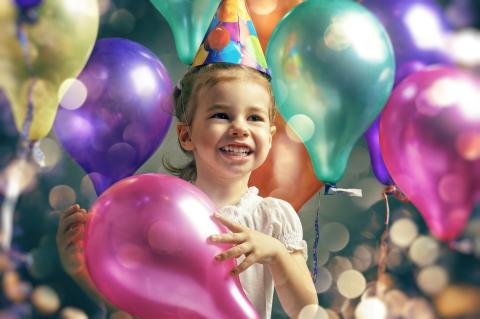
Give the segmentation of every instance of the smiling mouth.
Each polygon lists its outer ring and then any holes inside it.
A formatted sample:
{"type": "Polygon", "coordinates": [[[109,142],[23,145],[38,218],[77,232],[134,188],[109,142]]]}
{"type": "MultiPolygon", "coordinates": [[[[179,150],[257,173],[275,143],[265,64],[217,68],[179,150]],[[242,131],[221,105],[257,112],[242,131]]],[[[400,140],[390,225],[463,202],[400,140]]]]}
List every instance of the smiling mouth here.
{"type": "Polygon", "coordinates": [[[230,146],[226,145],[228,146],[220,147],[219,150],[227,154],[237,156],[247,156],[253,153],[253,152],[249,147],[239,146],[230,146]]]}

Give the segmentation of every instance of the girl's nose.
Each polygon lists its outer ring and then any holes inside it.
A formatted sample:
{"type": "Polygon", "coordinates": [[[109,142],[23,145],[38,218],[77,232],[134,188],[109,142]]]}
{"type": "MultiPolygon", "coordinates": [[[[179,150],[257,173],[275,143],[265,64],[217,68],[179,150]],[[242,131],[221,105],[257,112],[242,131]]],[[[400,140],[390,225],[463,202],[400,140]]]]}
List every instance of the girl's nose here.
{"type": "Polygon", "coordinates": [[[247,128],[246,130],[243,126],[236,124],[238,125],[233,124],[229,130],[229,134],[233,136],[246,137],[249,135],[247,128]]]}

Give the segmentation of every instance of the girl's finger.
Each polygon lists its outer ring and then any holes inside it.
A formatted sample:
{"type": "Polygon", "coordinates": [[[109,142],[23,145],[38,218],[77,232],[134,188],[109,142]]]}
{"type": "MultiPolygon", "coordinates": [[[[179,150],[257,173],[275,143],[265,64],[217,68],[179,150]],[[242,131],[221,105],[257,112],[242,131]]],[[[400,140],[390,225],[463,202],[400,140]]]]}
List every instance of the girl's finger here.
{"type": "Polygon", "coordinates": [[[240,232],[244,230],[246,228],[240,224],[230,220],[217,213],[214,213],[213,217],[224,225],[228,228],[233,232],[240,232]]]}
{"type": "Polygon", "coordinates": [[[73,244],[80,241],[83,237],[84,233],[84,227],[80,225],[79,226],[72,228],[68,231],[64,233],[57,236],[57,244],[60,248],[67,249],[73,244]]]}
{"type": "Polygon", "coordinates": [[[256,263],[256,258],[254,254],[250,254],[238,265],[236,267],[232,269],[231,274],[233,275],[237,275],[244,271],[251,266],[256,263]]]}
{"type": "Polygon", "coordinates": [[[245,242],[241,244],[233,247],[215,256],[215,259],[219,261],[226,260],[232,258],[237,258],[243,255],[247,255],[251,252],[252,248],[252,246],[249,242],[245,242]]]}
{"type": "Polygon", "coordinates": [[[79,210],[80,210],[80,206],[78,204],[74,204],[60,214],[60,219],[64,219],[68,217],[70,215],[74,213],[79,210]]]}
{"type": "Polygon", "coordinates": [[[64,220],[61,226],[64,232],[68,231],[68,230],[76,224],[85,224],[87,219],[86,217],[86,213],[81,210],[71,215],[64,220]]]}
{"type": "Polygon", "coordinates": [[[72,240],[66,245],[65,250],[70,254],[81,252],[83,249],[83,241],[81,240],[72,240]]]}
{"type": "Polygon", "coordinates": [[[241,233],[228,233],[211,235],[209,238],[210,241],[216,243],[224,243],[239,244],[244,242],[248,239],[246,233],[239,232],[241,233]]]}

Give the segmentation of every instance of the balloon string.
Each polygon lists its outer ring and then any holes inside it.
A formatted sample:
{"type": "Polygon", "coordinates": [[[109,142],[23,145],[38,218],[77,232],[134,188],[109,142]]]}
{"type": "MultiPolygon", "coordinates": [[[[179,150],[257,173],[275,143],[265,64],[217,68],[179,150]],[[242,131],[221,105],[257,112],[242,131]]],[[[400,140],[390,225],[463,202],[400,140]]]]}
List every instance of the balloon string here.
{"type": "Polygon", "coordinates": [[[387,242],[389,231],[390,210],[389,206],[387,190],[382,194],[385,202],[386,210],[385,219],[384,223],[385,227],[381,237],[380,244],[380,251],[378,263],[377,282],[377,287],[377,291],[380,291],[380,287],[378,287],[378,284],[380,284],[385,276],[387,264],[388,246],[387,242]]]}
{"type": "MultiPolygon", "coordinates": [[[[24,60],[28,71],[30,75],[33,75],[33,65],[31,60],[30,51],[30,47],[28,39],[26,33],[24,29],[23,24],[25,20],[25,13],[21,12],[18,16],[16,25],[17,29],[17,38],[21,47],[23,55],[24,60]]],[[[29,133],[33,117],[33,106],[32,101],[33,89],[35,82],[34,78],[29,85],[28,96],[27,114],[26,114],[21,133],[21,145],[29,142],[23,142],[28,140],[29,133]]]]}
{"type": "MultiPolygon", "coordinates": [[[[36,80],[32,80],[29,86],[28,93],[28,100],[27,111],[20,135],[19,143],[17,149],[17,160],[12,161],[11,171],[6,171],[6,186],[5,197],[2,204],[1,211],[1,229],[2,231],[0,241],[1,248],[6,252],[10,250],[11,243],[13,235],[13,220],[15,208],[21,191],[20,187],[22,176],[21,171],[19,174],[15,166],[27,160],[34,144],[29,142],[29,133],[33,117],[33,107],[32,103],[33,87],[36,80]]],[[[16,24],[17,30],[17,38],[21,47],[24,59],[29,73],[32,74],[33,67],[30,58],[29,45],[27,37],[22,25],[24,17],[20,14],[16,24]]]]}
{"type": "Polygon", "coordinates": [[[317,207],[316,213],[315,224],[315,237],[313,251],[313,257],[314,259],[313,264],[314,268],[313,273],[313,282],[316,283],[318,272],[318,254],[317,249],[318,251],[319,237],[319,216],[320,204],[320,200],[319,198],[319,203],[317,207]]]}

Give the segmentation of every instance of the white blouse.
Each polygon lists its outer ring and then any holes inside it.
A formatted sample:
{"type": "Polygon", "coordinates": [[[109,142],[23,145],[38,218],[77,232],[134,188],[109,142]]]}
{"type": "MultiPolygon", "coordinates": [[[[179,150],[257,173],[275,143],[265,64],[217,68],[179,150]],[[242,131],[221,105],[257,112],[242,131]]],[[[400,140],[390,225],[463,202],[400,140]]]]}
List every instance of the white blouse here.
{"type": "MultiPolygon", "coordinates": [[[[276,238],[284,244],[289,252],[301,251],[307,260],[307,245],[303,238],[303,232],[301,223],[297,214],[291,205],[287,202],[283,200],[269,197],[265,198],[258,196],[258,189],[255,187],[250,187],[237,204],[224,206],[220,211],[222,215],[233,221],[276,238]]],[[[254,306],[262,319],[267,319],[271,317],[273,293],[274,289],[272,276],[267,265],[256,263],[240,274],[240,282],[247,296],[254,306]]],[[[237,259],[237,264],[240,264],[244,257],[243,255],[237,259]]]]}

